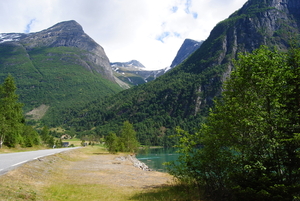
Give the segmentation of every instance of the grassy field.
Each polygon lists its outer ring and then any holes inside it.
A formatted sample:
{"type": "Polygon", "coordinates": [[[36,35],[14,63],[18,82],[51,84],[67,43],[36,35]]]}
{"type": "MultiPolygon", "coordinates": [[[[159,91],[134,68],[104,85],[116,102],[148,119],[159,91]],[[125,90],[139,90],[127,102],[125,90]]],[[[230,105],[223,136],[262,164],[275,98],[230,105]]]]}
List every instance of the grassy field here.
{"type": "MultiPolygon", "coordinates": [[[[104,148],[99,146],[89,147],[66,152],[42,158],[42,161],[36,160],[26,164],[1,176],[0,177],[0,191],[1,193],[0,200],[10,201],[23,200],[59,201],[68,200],[98,200],[113,201],[136,200],[150,201],[161,200],[197,200],[194,193],[187,190],[184,186],[172,182],[167,184],[148,187],[137,187],[133,184],[128,186],[120,186],[110,182],[113,178],[124,177],[127,181],[130,175],[125,172],[120,172],[120,176],[114,169],[100,169],[96,161],[90,159],[102,156],[113,158],[118,156],[108,154],[104,148]],[[100,182],[99,178],[104,178],[100,182]]],[[[138,174],[146,174],[138,169],[131,169],[133,177],[138,174]]],[[[123,165],[124,168],[132,168],[132,166],[128,166],[123,165]]],[[[149,171],[150,175],[155,174],[155,172],[151,173],[149,171]]],[[[156,173],[164,175],[164,173],[156,173]]],[[[135,178],[131,178],[133,182],[135,178]]]]}

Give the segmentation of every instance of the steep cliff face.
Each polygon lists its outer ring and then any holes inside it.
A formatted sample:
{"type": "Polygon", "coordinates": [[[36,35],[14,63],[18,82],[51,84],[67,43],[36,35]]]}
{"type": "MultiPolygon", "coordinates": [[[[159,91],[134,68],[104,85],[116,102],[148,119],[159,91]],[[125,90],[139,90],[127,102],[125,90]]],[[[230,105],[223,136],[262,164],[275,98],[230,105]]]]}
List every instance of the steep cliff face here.
{"type": "MultiPolygon", "coordinates": [[[[208,38],[195,53],[178,68],[174,69],[173,74],[182,72],[191,73],[195,73],[207,78],[199,80],[199,88],[202,93],[201,101],[196,101],[203,104],[207,103],[212,104],[211,100],[221,92],[221,86],[223,82],[229,75],[232,69],[232,65],[231,60],[237,57],[237,54],[243,52],[250,52],[262,45],[266,45],[272,47],[276,47],[281,50],[286,50],[290,44],[296,41],[300,30],[300,2],[296,0],[249,0],[241,9],[234,13],[227,19],[217,24],[208,38]]],[[[199,96],[194,99],[199,100],[199,96]]],[[[197,105],[194,107],[199,108],[197,105]]]]}

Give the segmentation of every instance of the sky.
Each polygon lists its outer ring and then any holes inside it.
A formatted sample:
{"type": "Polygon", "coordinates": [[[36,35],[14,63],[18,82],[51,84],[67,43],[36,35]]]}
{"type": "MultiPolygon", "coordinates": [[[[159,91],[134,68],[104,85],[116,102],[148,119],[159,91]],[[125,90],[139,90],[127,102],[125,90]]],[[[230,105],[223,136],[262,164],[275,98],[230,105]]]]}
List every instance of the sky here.
{"type": "Polygon", "coordinates": [[[100,45],[102,46],[111,62],[126,62],[134,59],[139,61],[148,69],[161,69],[170,66],[177,52],[185,39],[187,38],[199,41],[206,39],[215,25],[243,6],[247,0],[0,0],[0,33],[26,33],[37,32],[48,28],[62,21],[75,20],[83,27],[84,31],[100,45]]]}

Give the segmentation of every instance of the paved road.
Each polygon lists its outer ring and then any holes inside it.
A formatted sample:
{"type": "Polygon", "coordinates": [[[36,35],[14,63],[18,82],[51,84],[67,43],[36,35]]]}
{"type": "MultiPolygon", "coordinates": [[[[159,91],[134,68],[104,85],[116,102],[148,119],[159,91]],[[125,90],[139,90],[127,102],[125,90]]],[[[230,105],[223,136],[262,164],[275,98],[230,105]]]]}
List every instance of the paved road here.
{"type": "Polygon", "coordinates": [[[16,167],[21,165],[32,160],[36,160],[36,159],[62,152],[78,148],[80,147],[75,147],[73,148],[63,148],[51,149],[34,151],[24,152],[10,153],[0,154],[0,175],[5,173],[15,168],[16,167]]]}

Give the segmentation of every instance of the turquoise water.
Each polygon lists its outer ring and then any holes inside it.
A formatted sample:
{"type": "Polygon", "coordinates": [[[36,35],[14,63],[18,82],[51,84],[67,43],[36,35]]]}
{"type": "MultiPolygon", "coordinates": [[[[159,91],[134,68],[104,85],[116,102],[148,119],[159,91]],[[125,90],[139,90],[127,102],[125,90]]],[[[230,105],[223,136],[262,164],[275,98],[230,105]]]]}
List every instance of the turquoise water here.
{"type": "Polygon", "coordinates": [[[166,167],[162,164],[165,162],[173,161],[177,159],[179,155],[176,151],[178,149],[172,148],[157,148],[153,149],[149,149],[146,151],[142,151],[136,155],[136,158],[147,165],[149,168],[156,171],[165,172],[167,171],[166,167]]]}

